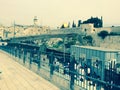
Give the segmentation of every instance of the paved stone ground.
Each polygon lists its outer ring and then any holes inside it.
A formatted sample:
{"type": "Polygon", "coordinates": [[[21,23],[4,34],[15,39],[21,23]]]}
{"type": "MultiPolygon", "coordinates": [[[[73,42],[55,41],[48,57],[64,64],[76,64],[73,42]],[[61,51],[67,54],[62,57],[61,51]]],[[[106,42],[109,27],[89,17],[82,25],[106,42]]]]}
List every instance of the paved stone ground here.
{"type": "Polygon", "coordinates": [[[0,75],[0,90],[61,90],[46,80],[42,78],[28,69],[24,67],[18,63],[13,60],[12,59],[11,57],[2,51],[0,49],[0,71],[2,71],[2,73],[0,75]]]}

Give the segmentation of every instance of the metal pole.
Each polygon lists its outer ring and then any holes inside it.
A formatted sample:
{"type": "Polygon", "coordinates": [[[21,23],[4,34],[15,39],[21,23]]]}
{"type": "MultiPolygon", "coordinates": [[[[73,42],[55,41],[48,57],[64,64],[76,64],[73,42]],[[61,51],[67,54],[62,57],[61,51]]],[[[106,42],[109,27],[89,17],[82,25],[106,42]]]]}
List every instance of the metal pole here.
{"type": "Polygon", "coordinates": [[[31,68],[32,60],[32,53],[33,55],[32,50],[30,50],[30,57],[29,68],[31,68]]]}
{"type": "Polygon", "coordinates": [[[71,56],[70,60],[71,58],[70,64],[70,68],[69,66],[70,72],[70,78],[71,76],[70,83],[70,90],[74,90],[74,81],[75,77],[74,79],[75,72],[74,74],[75,70],[75,67],[74,69],[75,65],[75,58],[76,57],[72,56],[71,56]]]}
{"type": "Polygon", "coordinates": [[[37,53],[38,65],[38,70],[40,70],[41,64],[41,53],[40,49],[41,49],[40,47],[37,53]]]}
{"type": "Polygon", "coordinates": [[[27,53],[25,49],[24,48],[23,55],[23,64],[25,64],[26,60],[26,55],[27,53]]]}
{"type": "Polygon", "coordinates": [[[64,63],[65,61],[65,38],[63,38],[64,46],[64,63]]]}
{"type": "Polygon", "coordinates": [[[54,67],[53,65],[54,59],[53,52],[51,52],[50,55],[50,77],[51,79],[54,71],[54,67]]]}

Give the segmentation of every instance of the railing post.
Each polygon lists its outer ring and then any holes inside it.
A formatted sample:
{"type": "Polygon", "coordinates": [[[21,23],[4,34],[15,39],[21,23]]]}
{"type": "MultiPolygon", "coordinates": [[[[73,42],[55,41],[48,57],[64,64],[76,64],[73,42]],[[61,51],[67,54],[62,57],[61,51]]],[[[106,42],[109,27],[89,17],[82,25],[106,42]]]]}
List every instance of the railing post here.
{"type": "Polygon", "coordinates": [[[20,44],[19,46],[18,50],[19,48],[18,53],[18,57],[20,61],[20,56],[21,52],[20,54],[21,48],[20,44]]]}
{"type": "Polygon", "coordinates": [[[12,57],[12,47],[10,47],[10,54],[12,57]]]}
{"type": "Polygon", "coordinates": [[[40,47],[37,53],[38,65],[38,70],[40,70],[41,66],[41,54],[40,47]]]}
{"type": "Polygon", "coordinates": [[[11,53],[12,51],[12,56],[14,56],[14,47],[12,47],[11,53]]]}
{"type": "Polygon", "coordinates": [[[19,49],[16,49],[16,55],[18,61],[19,58],[19,49]]]}
{"type": "Polygon", "coordinates": [[[31,68],[32,60],[32,53],[33,55],[32,50],[30,50],[30,59],[29,64],[29,68],[31,68]]]}
{"type": "Polygon", "coordinates": [[[70,72],[70,78],[71,76],[70,81],[70,90],[74,90],[74,80],[75,70],[74,66],[75,68],[75,58],[76,57],[72,56],[70,58],[70,68],[69,66],[70,72]]]}
{"type": "Polygon", "coordinates": [[[26,56],[27,52],[24,48],[23,55],[23,62],[25,65],[26,60],[26,56]]]}
{"type": "Polygon", "coordinates": [[[14,50],[14,55],[16,61],[17,53],[17,47],[15,45],[14,50]]]}
{"type": "Polygon", "coordinates": [[[50,65],[50,77],[51,79],[54,71],[53,61],[54,63],[54,56],[52,51],[50,54],[50,59],[49,57],[50,61],[49,59],[50,65]]]}

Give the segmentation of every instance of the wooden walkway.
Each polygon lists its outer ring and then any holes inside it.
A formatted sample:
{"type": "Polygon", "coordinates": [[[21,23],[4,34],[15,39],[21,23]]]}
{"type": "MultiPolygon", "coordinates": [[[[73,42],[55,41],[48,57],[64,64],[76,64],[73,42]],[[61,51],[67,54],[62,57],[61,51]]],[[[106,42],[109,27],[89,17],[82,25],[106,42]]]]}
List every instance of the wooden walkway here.
{"type": "Polygon", "coordinates": [[[0,75],[0,90],[61,90],[49,82],[39,76],[26,68],[21,65],[13,60],[11,57],[2,51],[0,49],[0,71],[2,71],[2,73],[0,75]]]}

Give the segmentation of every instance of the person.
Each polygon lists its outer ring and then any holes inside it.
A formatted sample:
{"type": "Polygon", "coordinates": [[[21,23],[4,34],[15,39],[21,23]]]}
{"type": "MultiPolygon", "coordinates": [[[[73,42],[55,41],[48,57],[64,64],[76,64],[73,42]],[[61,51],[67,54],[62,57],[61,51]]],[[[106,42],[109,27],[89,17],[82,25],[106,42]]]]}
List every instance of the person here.
{"type": "Polygon", "coordinates": [[[55,69],[58,73],[59,71],[59,63],[57,59],[55,59],[54,64],[55,69]]]}
{"type": "Polygon", "coordinates": [[[68,63],[64,65],[64,74],[68,74],[69,76],[69,61],[68,63]]]}
{"type": "Polygon", "coordinates": [[[56,71],[60,72],[59,71],[59,63],[60,62],[56,61],[56,71]]]}

